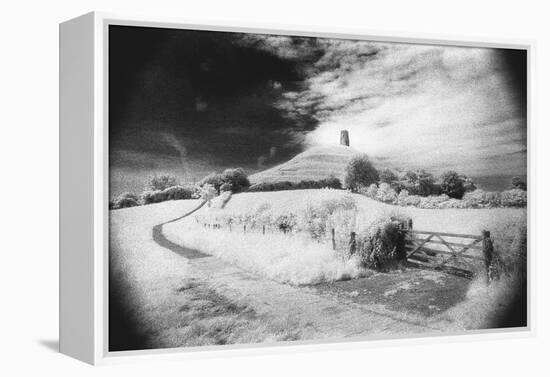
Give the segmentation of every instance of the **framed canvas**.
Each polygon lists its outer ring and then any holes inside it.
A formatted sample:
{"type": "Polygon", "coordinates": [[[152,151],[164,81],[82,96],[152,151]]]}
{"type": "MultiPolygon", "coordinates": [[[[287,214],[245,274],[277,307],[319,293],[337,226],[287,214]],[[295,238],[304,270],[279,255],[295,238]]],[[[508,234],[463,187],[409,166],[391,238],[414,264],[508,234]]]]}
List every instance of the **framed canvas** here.
{"type": "Polygon", "coordinates": [[[60,24],[60,351],[91,364],[150,358],[177,358],[231,354],[367,346],[390,342],[412,343],[483,337],[524,336],[533,334],[531,291],[533,251],[529,246],[530,214],[531,42],[458,39],[338,30],[226,24],[200,25],[176,21],[91,13],[60,24]]]}

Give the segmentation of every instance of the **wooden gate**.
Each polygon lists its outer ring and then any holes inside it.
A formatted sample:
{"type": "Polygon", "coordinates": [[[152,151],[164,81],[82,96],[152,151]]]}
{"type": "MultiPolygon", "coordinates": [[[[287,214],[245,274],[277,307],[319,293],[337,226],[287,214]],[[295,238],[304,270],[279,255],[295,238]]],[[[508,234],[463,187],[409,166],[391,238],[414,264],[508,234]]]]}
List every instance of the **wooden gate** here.
{"type": "Polygon", "coordinates": [[[475,270],[481,267],[487,267],[487,260],[492,258],[493,249],[489,231],[484,231],[479,235],[449,233],[417,230],[412,230],[412,223],[409,223],[406,232],[406,244],[407,260],[411,263],[437,269],[447,267],[462,271],[471,274],[475,270]]]}

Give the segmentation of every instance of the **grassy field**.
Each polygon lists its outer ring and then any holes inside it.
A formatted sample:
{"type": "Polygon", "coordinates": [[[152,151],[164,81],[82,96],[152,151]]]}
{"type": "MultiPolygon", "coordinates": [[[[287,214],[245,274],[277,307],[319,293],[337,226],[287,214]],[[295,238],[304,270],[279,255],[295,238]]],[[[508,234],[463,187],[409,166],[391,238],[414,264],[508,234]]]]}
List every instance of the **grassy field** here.
{"type": "MultiPolygon", "coordinates": [[[[285,234],[276,229],[268,229],[264,236],[259,226],[248,230],[245,235],[239,228],[215,230],[205,228],[196,222],[230,217],[248,221],[262,209],[261,218],[268,221],[294,212],[298,223],[305,219],[302,215],[315,208],[335,206],[334,217],[327,217],[328,221],[340,221],[338,217],[355,213],[353,221],[346,223],[346,229],[359,228],[380,217],[398,213],[411,217],[417,229],[477,234],[483,229],[489,229],[493,234],[510,235],[525,223],[525,209],[424,210],[391,206],[340,190],[299,190],[290,192],[246,193],[234,195],[224,208],[215,200],[210,208],[206,206],[190,217],[164,226],[163,234],[172,241],[216,256],[223,267],[223,261],[252,273],[249,281],[240,284],[257,284],[254,279],[264,279],[296,285],[319,283],[319,292],[330,300],[347,300],[352,304],[371,305],[400,313],[396,318],[421,318],[449,324],[449,329],[470,329],[494,327],[515,297],[514,287],[520,284],[511,277],[487,287],[481,278],[471,283],[454,279],[450,280],[420,271],[397,272],[391,275],[375,273],[359,268],[357,262],[334,250],[326,238],[313,240],[308,235],[293,231],[285,234]],[[427,305],[417,303],[420,296],[427,305]]],[[[238,291],[228,296],[213,284],[206,270],[195,269],[187,260],[154,242],[152,232],[154,226],[182,215],[198,205],[197,200],[184,200],[110,211],[110,346],[112,350],[265,342],[311,338],[323,336],[305,325],[307,316],[301,322],[293,320],[279,310],[275,316],[262,303],[264,298],[253,293],[253,301],[241,300],[238,291]]],[[[220,270],[217,277],[232,276],[220,270]]],[[[235,289],[235,284],[228,283],[227,288],[235,289]]],[[[327,315],[320,315],[317,320],[322,320],[327,315]]]]}
{"type": "MultiPolygon", "coordinates": [[[[223,209],[214,204],[198,213],[196,218],[185,219],[165,227],[164,232],[166,237],[177,243],[198,249],[247,270],[276,281],[298,285],[305,284],[331,283],[343,280],[342,284],[333,287],[337,294],[343,286],[353,294],[357,291],[358,299],[369,302],[373,293],[378,291],[379,303],[391,298],[390,307],[408,309],[404,302],[413,301],[419,286],[412,285],[402,276],[397,277],[400,295],[393,295],[393,290],[386,284],[377,284],[385,280],[378,275],[359,267],[356,260],[332,249],[329,238],[314,239],[300,231],[285,233],[268,226],[265,236],[261,233],[263,225],[290,213],[296,214],[297,228],[304,227],[304,214],[314,208],[324,207],[328,203],[353,202],[354,219],[339,230],[346,234],[352,229],[357,231],[367,226],[378,218],[398,215],[412,218],[416,229],[467,234],[480,234],[482,230],[490,230],[493,236],[499,237],[495,244],[503,259],[510,258],[512,266],[518,260],[508,253],[518,248],[514,246],[518,233],[525,232],[526,210],[510,208],[484,209],[451,209],[435,210],[392,206],[358,195],[339,190],[299,190],[288,192],[245,193],[234,195],[223,209]],[[203,228],[201,222],[222,223],[228,219],[234,219],[230,232],[227,223],[220,229],[203,228]],[[351,279],[373,275],[372,279],[359,279],[363,282],[354,283],[351,279]],[[353,288],[358,285],[371,287],[364,292],[353,288]],[[246,234],[238,221],[248,224],[246,234]],[[388,286],[386,291],[380,288],[388,286]]],[[[456,282],[456,289],[462,293],[454,298],[444,298],[449,295],[444,284],[432,285],[433,295],[439,303],[431,313],[462,329],[490,328],[502,324],[501,314],[509,311],[522,283],[513,271],[498,282],[488,287],[483,274],[478,275],[472,283],[456,282]]],[[[329,215],[327,223],[338,223],[338,217],[332,219],[329,215]]],[[[424,308],[418,310],[425,314],[431,311],[424,308]]],[[[349,210],[339,213],[349,217],[349,210]]],[[[481,263],[477,272],[484,271],[481,263]]],[[[419,287],[430,285],[423,281],[419,287]]]]}
{"type": "Polygon", "coordinates": [[[377,219],[397,215],[412,218],[416,229],[467,234],[480,234],[485,228],[495,235],[504,236],[525,223],[525,209],[454,209],[434,210],[392,206],[340,190],[299,190],[294,191],[258,193],[245,193],[234,195],[223,209],[216,205],[200,211],[196,216],[166,226],[164,230],[166,236],[174,242],[198,249],[280,282],[296,284],[316,283],[363,276],[367,272],[357,267],[357,261],[345,255],[350,231],[360,232],[377,219]],[[272,224],[290,214],[295,224],[294,231],[284,234],[272,224]],[[337,250],[333,251],[328,230],[331,226],[336,229],[337,250]],[[330,215],[311,217],[331,206],[337,208],[330,215]],[[215,223],[223,225],[220,229],[203,228],[202,223],[215,223]],[[311,234],[319,230],[322,234],[316,239],[312,239],[311,234]],[[244,235],[244,224],[248,227],[244,235]],[[262,234],[265,225],[266,235],[262,234]]]}
{"type": "Polygon", "coordinates": [[[302,337],[300,327],[287,318],[270,319],[258,314],[245,304],[233,301],[217,293],[202,276],[197,276],[186,259],[156,244],[152,238],[152,227],[158,224],[176,217],[196,207],[200,203],[195,200],[183,200],[125,209],[110,211],[110,248],[109,252],[110,274],[110,351],[123,350],[208,345],[219,345],[229,343],[249,343],[296,339],[302,337]]]}

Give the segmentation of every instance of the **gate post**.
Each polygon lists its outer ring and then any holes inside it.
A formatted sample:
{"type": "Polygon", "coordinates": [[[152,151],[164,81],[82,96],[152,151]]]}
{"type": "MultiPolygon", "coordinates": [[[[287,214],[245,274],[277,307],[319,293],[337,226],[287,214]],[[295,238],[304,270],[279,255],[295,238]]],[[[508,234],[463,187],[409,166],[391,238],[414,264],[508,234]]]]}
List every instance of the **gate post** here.
{"type": "Polygon", "coordinates": [[[336,249],[335,234],[335,229],[333,228],[332,227],[331,231],[332,247],[334,251],[336,249]]]}
{"type": "Polygon", "coordinates": [[[350,256],[354,255],[356,251],[356,234],[355,232],[351,232],[350,235],[349,248],[350,256]]]}
{"type": "Polygon", "coordinates": [[[487,285],[493,278],[491,271],[493,262],[494,254],[494,250],[492,241],[490,237],[490,231],[486,230],[482,230],[482,246],[483,254],[486,270],[486,277],[487,285]]]}

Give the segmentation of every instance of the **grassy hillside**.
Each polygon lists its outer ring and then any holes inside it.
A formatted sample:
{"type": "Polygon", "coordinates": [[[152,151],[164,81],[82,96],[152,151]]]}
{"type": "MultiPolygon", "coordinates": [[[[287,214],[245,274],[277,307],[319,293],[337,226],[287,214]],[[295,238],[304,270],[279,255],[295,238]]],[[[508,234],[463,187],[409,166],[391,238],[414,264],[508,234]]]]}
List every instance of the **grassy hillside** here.
{"type": "Polygon", "coordinates": [[[317,204],[327,200],[340,198],[346,196],[353,198],[357,205],[359,214],[358,219],[358,225],[367,225],[381,216],[388,216],[399,214],[412,218],[416,229],[425,230],[469,234],[480,234],[483,229],[487,229],[497,233],[509,224],[526,223],[526,209],[522,208],[466,209],[422,209],[411,207],[400,207],[379,202],[358,194],[354,194],[341,190],[296,190],[289,191],[235,194],[226,206],[224,211],[244,214],[253,211],[264,203],[269,203],[274,214],[282,214],[292,212],[299,212],[305,209],[308,204],[317,204]]]}
{"type": "Polygon", "coordinates": [[[346,166],[352,157],[360,153],[353,148],[342,146],[324,146],[322,147],[315,147],[299,154],[290,160],[284,163],[264,171],[251,175],[249,178],[252,184],[260,183],[285,181],[296,182],[304,180],[315,180],[326,179],[332,175],[339,179],[343,182],[346,166]]]}

